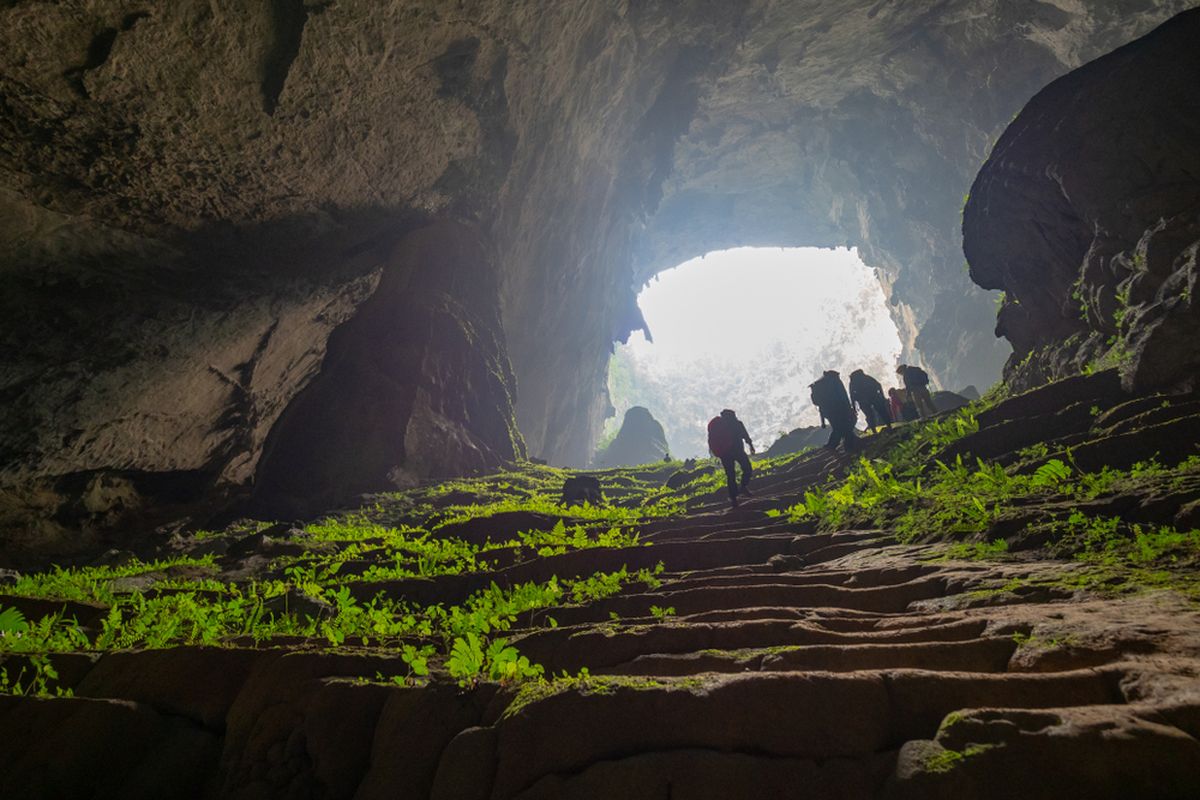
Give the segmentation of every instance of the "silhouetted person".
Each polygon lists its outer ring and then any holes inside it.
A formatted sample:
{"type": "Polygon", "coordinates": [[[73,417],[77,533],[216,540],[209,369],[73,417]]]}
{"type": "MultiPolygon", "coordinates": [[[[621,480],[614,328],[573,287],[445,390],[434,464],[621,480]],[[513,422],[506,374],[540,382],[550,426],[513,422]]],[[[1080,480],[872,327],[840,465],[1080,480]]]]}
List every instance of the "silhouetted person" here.
{"type": "Polygon", "coordinates": [[[852,406],[861,410],[865,417],[868,428],[874,429],[882,425],[889,427],[892,421],[888,400],[885,398],[881,384],[874,378],[866,374],[860,369],[856,369],[849,376],[849,394],[852,406]]]}
{"type": "Polygon", "coordinates": [[[821,427],[825,427],[827,419],[832,430],[826,446],[835,450],[839,442],[843,442],[843,448],[847,453],[857,448],[857,440],[854,430],[856,415],[850,401],[845,387],[836,371],[828,370],[823,373],[822,377],[810,385],[812,402],[818,407],[821,417],[821,427]]]}
{"type": "Polygon", "coordinates": [[[927,373],[919,367],[901,364],[896,371],[903,381],[908,397],[915,407],[917,414],[921,417],[930,416],[937,413],[928,389],[929,378],[927,373]]]}
{"type": "Polygon", "coordinates": [[[752,496],[748,486],[752,473],[752,465],[742,443],[749,444],[751,454],[755,452],[753,443],[742,421],[737,418],[733,410],[724,409],[718,417],[714,417],[708,424],[708,440],[710,452],[721,460],[727,478],[728,490],[732,507],[737,508],[739,488],[736,478],[735,464],[740,464],[742,473],[739,491],[745,495],[752,496]]]}
{"type": "Polygon", "coordinates": [[[918,418],[915,407],[909,399],[908,394],[905,390],[896,388],[890,388],[888,392],[893,421],[912,421],[918,418]]]}

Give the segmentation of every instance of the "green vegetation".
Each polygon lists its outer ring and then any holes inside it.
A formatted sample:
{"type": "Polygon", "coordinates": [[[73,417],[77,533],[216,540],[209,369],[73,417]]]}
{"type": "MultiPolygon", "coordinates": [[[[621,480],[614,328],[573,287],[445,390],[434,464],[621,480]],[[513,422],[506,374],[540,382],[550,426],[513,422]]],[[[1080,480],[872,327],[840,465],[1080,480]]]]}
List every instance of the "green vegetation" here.
{"type": "MultiPolygon", "coordinates": [[[[56,676],[47,653],[204,645],[269,645],[275,640],[307,639],[309,646],[358,645],[398,650],[408,673],[388,678],[403,683],[419,682],[440,669],[465,686],[479,680],[518,681],[540,676],[542,669],[520,654],[504,634],[516,626],[535,627],[539,610],[603,599],[634,585],[658,586],[661,570],[617,570],[500,587],[494,583],[456,604],[423,605],[406,601],[402,582],[489,571],[498,565],[586,549],[643,547],[635,523],[681,510],[681,495],[668,498],[657,483],[618,473],[616,487],[628,486],[631,503],[561,508],[549,496],[561,486],[560,471],[530,465],[530,469],[472,481],[459,481],[388,497],[354,513],[323,520],[287,535],[288,546],[253,580],[224,580],[214,555],[81,568],[60,568],[23,576],[6,590],[16,596],[98,604],[109,607],[97,623],[86,628],[68,614],[53,614],[32,622],[14,608],[0,608],[0,655],[23,655],[20,674],[0,673],[3,692],[51,693],[56,676]],[[440,533],[452,523],[515,510],[552,514],[560,518],[549,530],[525,530],[472,542],[440,533]],[[645,507],[641,502],[645,487],[652,486],[655,502],[645,507]]],[[[221,540],[221,532],[203,532],[194,539],[206,544],[221,540]]]]}
{"type": "Polygon", "coordinates": [[[661,607],[653,604],[650,608],[650,612],[653,617],[659,620],[664,620],[669,617],[674,616],[676,612],[674,607],[661,607]]]}
{"type": "MultiPolygon", "coordinates": [[[[978,430],[977,414],[991,402],[986,398],[945,417],[911,426],[914,430],[881,458],[862,458],[843,476],[830,478],[823,486],[806,491],[802,500],[773,514],[815,523],[819,529],[888,528],[903,542],[951,540],[935,559],[1005,559],[1028,538],[1045,540],[1049,555],[1079,561],[1085,568],[1073,570],[1058,583],[1063,588],[1115,591],[1136,588],[1172,588],[1200,599],[1200,581],[1192,577],[1200,561],[1200,531],[1180,531],[1168,526],[1146,526],[1091,514],[1077,507],[1125,491],[1136,491],[1154,483],[1171,487],[1200,474],[1200,456],[1169,468],[1154,461],[1138,463],[1124,471],[1106,467],[1097,472],[1083,472],[1075,466],[1069,449],[1052,457],[1045,443],[1020,450],[1018,461],[1007,467],[979,460],[970,465],[959,456],[944,461],[939,457],[948,445],[978,430]]],[[[1018,585],[983,591],[994,593],[1010,591],[1018,585]]]]}
{"type": "Polygon", "coordinates": [[[1070,634],[1060,637],[1056,636],[1045,638],[1017,631],[1012,634],[1013,641],[1020,647],[1047,650],[1069,647],[1076,643],[1077,638],[1070,634]]]}
{"type": "Polygon", "coordinates": [[[949,772],[966,760],[980,755],[999,746],[994,744],[970,744],[961,751],[951,750],[942,750],[926,758],[923,764],[924,771],[934,773],[945,773],[949,772]]]}
{"type": "Polygon", "coordinates": [[[694,691],[705,686],[707,681],[701,676],[677,677],[650,677],[616,675],[592,676],[585,667],[574,675],[564,674],[548,679],[543,678],[523,684],[510,704],[506,707],[503,717],[514,716],[531,704],[567,692],[608,695],[623,689],[635,691],[661,690],[672,691],[694,691]]]}
{"type": "MultiPolygon", "coordinates": [[[[566,471],[531,463],[507,472],[378,496],[363,508],[321,520],[274,538],[264,523],[193,536],[194,554],[108,566],[60,568],[22,576],[4,590],[12,596],[100,605],[98,619],[84,627],[68,610],[29,620],[16,608],[0,606],[0,692],[46,694],[58,691],[52,653],[193,645],[238,646],[374,647],[397,653],[404,673],[378,678],[409,686],[442,674],[466,687],[481,681],[530,684],[545,691],[543,669],[518,652],[520,632],[558,626],[552,609],[595,602],[628,591],[659,587],[663,568],[554,575],[547,580],[506,583],[490,574],[506,566],[591,549],[626,550],[653,546],[642,526],[703,504],[722,501],[724,477],[718,470],[700,474],[678,491],[662,485],[678,463],[605,472],[605,503],[564,508],[556,501],[566,471]],[[232,545],[252,549],[261,545],[262,563],[251,578],[222,572],[230,562],[218,555],[232,545]],[[452,602],[416,602],[436,579],[460,575],[463,587],[452,602]]],[[[1170,587],[1200,600],[1200,532],[1143,524],[1096,512],[1113,494],[1195,485],[1200,476],[1200,456],[1168,468],[1152,460],[1121,470],[1082,471],[1068,450],[1054,453],[1045,443],[1025,447],[1008,466],[955,456],[955,443],[979,430],[979,414],[1001,397],[995,393],[954,413],[899,428],[876,451],[774,513],[819,529],[886,527],[902,542],[937,542],[939,559],[1018,559],[1032,546],[1071,562],[1057,577],[1006,577],[1002,585],[979,588],[979,596],[1017,592],[1036,586],[1108,592],[1170,587]]],[[[757,459],[757,476],[785,474],[809,455],[757,459]]],[[[585,681],[588,691],[605,691],[618,684],[584,675],[562,680],[585,681]]],[[[662,623],[676,613],[671,606],[650,605],[648,616],[662,623]]],[[[616,633],[621,620],[615,615],[600,631],[616,633]]]]}

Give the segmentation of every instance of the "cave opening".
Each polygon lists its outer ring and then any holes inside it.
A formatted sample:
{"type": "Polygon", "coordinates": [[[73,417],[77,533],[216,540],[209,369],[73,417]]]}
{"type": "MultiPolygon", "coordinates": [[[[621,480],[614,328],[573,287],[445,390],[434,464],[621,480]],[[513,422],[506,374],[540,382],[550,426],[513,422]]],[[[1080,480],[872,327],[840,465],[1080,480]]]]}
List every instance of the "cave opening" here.
{"type": "Polygon", "coordinates": [[[637,331],[626,344],[618,344],[609,364],[608,389],[615,415],[607,419],[600,444],[601,448],[615,436],[629,407],[644,406],[662,423],[671,455],[681,458],[706,455],[705,423],[724,407],[735,408],[762,450],[792,428],[818,424],[819,416],[809,397],[808,385],[826,369],[838,370],[844,379],[858,367],[889,386],[903,345],[875,270],[865,265],[854,248],[741,248],[710,252],[659,274],[644,287],[638,298],[652,341],[637,331]]]}

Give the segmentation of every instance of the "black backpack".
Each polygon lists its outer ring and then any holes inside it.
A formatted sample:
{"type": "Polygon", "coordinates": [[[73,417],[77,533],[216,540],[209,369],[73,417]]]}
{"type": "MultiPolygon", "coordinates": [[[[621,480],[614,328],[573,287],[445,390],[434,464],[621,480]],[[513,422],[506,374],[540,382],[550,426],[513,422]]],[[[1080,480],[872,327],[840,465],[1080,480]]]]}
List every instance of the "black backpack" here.
{"type": "Polygon", "coordinates": [[[926,372],[921,368],[914,366],[908,366],[905,372],[904,381],[906,386],[919,387],[923,387],[927,386],[929,382],[929,378],[926,372]]]}
{"type": "Polygon", "coordinates": [[[821,408],[828,408],[832,406],[834,397],[834,389],[831,376],[823,376],[811,385],[811,399],[814,404],[821,408]]]}

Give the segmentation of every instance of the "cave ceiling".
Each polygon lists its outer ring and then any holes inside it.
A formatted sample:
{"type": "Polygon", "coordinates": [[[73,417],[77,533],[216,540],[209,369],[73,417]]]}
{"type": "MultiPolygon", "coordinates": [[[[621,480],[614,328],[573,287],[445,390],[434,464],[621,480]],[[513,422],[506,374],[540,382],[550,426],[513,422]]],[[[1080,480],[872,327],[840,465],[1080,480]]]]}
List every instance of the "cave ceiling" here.
{"type": "MultiPolygon", "coordinates": [[[[355,315],[386,273],[399,298],[413,268],[404,237],[445,219],[471,228],[473,263],[455,265],[444,281],[412,281],[444,318],[461,322],[450,340],[470,342],[497,318],[479,374],[497,376],[496,407],[512,404],[529,454],[568,464],[585,460],[607,407],[604,379],[611,343],[640,325],[635,293],[652,274],[710,250],[742,245],[855,245],[868,265],[877,267],[907,350],[948,387],[994,380],[1008,351],[992,334],[994,306],[966,275],[958,230],[963,197],[996,136],[1034,92],[1060,74],[1140,35],[1192,4],[1181,0],[888,2],[884,0],[626,2],[300,0],[139,2],[18,0],[0,5],[0,265],[6,283],[0,393],[7,412],[0,433],[4,485],[104,470],[205,476],[206,482],[250,483],[276,423],[320,371],[330,333],[355,315]],[[473,286],[467,315],[448,302],[465,282],[473,286]],[[506,349],[516,380],[496,365],[506,349]]],[[[521,455],[502,423],[494,440],[476,435],[462,403],[442,403],[438,370],[440,340],[428,339],[405,357],[417,367],[403,407],[426,409],[400,438],[436,443],[439,430],[476,461],[521,455]]]]}

